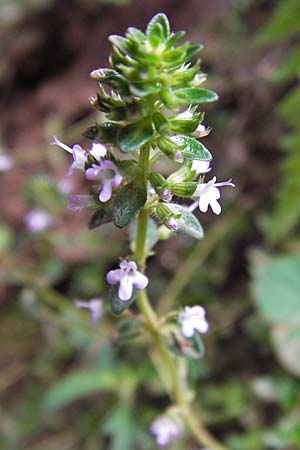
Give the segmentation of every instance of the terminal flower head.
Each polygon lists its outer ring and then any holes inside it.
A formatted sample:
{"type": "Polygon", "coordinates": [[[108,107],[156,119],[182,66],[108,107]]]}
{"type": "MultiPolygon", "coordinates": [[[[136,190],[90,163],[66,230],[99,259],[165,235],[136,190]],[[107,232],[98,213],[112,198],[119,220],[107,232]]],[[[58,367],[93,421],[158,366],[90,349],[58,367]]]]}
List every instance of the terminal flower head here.
{"type": "Polygon", "coordinates": [[[76,144],[71,148],[63,143],[53,135],[54,141],[50,144],[59,146],[69,153],[71,153],[73,157],[73,162],[70,167],[66,175],[66,176],[70,176],[74,170],[80,170],[84,171],[88,156],[91,155],[98,161],[106,155],[106,148],[102,144],[98,143],[94,143],[91,149],[87,150],[83,149],[80,145],[76,144]]]}
{"type": "Polygon", "coordinates": [[[26,216],[25,217],[25,223],[29,231],[33,233],[37,233],[42,231],[49,227],[51,224],[52,226],[53,221],[52,217],[45,211],[41,209],[37,208],[35,208],[28,212],[26,216]]]}
{"type": "Polygon", "coordinates": [[[184,311],[180,312],[178,318],[179,323],[181,327],[181,331],[184,337],[189,338],[193,337],[195,331],[202,333],[207,333],[209,326],[206,320],[206,315],[205,310],[201,305],[196,305],[191,307],[185,305],[184,311]]]}
{"type": "Polygon", "coordinates": [[[227,181],[216,183],[216,177],[213,177],[213,179],[206,183],[199,183],[193,195],[194,199],[199,197],[199,209],[203,212],[207,212],[209,205],[214,213],[218,215],[221,213],[221,206],[218,201],[221,195],[218,187],[225,186],[230,186],[235,187],[231,179],[227,181]]]}
{"type": "Polygon", "coordinates": [[[84,301],[76,299],[74,301],[75,306],[78,308],[85,308],[89,310],[90,311],[90,315],[91,321],[95,326],[101,317],[102,317],[103,313],[103,300],[100,298],[92,298],[92,299],[88,301],[84,301]]]}
{"type": "Polygon", "coordinates": [[[109,284],[112,285],[119,283],[120,284],[118,292],[118,295],[121,300],[125,301],[129,300],[132,296],[133,288],[140,289],[144,289],[148,284],[148,278],[143,274],[137,270],[137,264],[133,261],[129,261],[123,260],[120,264],[119,269],[109,271],[106,276],[106,279],[109,284]]]}
{"type": "Polygon", "coordinates": [[[108,160],[101,160],[98,164],[94,164],[86,170],[86,178],[90,180],[99,180],[100,184],[99,200],[102,202],[106,202],[111,198],[112,192],[112,187],[118,187],[122,181],[122,176],[119,171],[116,165],[112,161],[108,160]]]}
{"type": "Polygon", "coordinates": [[[161,446],[165,446],[177,438],[180,433],[180,427],[179,423],[170,417],[166,416],[158,416],[152,423],[149,429],[150,433],[154,435],[156,439],[157,444],[161,446]]]}

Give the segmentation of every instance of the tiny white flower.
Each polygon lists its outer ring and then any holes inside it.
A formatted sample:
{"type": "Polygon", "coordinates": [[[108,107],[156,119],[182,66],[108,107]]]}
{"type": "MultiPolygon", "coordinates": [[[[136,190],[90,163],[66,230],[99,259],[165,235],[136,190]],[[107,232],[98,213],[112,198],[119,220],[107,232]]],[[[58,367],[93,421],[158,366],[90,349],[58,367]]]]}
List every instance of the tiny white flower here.
{"type": "Polygon", "coordinates": [[[2,172],[9,171],[13,166],[14,165],[13,160],[9,155],[5,154],[0,154],[0,172],[2,172]]]}
{"type": "Polygon", "coordinates": [[[178,318],[179,323],[181,327],[181,331],[184,337],[189,338],[193,337],[195,330],[201,333],[205,333],[208,331],[209,327],[205,317],[206,315],[205,310],[201,305],[197,305],[190,307],[185,305],[184,311],[180,312],[178,318]]]}
{"type": "Polygon", "coordinates": [[[205,125],[201,124],[199,124],[196,128],[194,132],[194,133],[198,139],[199,138],[207,136],[210,132],[211,131],[210,128],[206,128],[205,125]]]}
{"type": "Polygon", "coordinates": [[[95,326],[101,317],[102,317],[103,313],[103,300],[100,298],[92,298],[92,299],[88,301],[84,301],[76,299],[74,301],[75,306],[78,308],[85,308],[89,310],[90,311],[90,315],[91,321],[95,326]]]}
{"type": "Polygon", "coordinates": [[[193,160],[191,169],[196,172],[196,175],[203,174],[204,174],[210,171],[211,170],[210,163],[211,165],[210,161],[197,160],[193,160]]]}
{"type": "Polygon", "coordinates": [[[70,176],[74,170],[79,170],[84,171],[88,156],[91,155],[98,161],[100,158],[105,156],[106,152],[106,148],[102,144],[98,143],[93,143],[91,150],[87,150],[83,149],[80,145],[76,144],[71,148],[63,143],[53,135],[54,141],[50,144],[59,146],[69,153],[71,153],[73,157],[73,162],[70,167],[66,175],[66,176],[70,176]]]}
{"type": "Polygon", "coordinates": [[[148,278],[142,273],[137,270],[137,264],[133,261],[129,261],[123,260],[119,266],[120,268],[115,270],[109,271],[106,276],[107,282],[112,285],[120,283],[118,294],[119,298],[124,301],[128,300],[132,297],[133,288],[140,289],[144,289],[148,284],[148,278]]]}
{"type": "Polygon", "coordinates": [[[235,187],[231,179],[227,181],[216,183],[216,177],[213,177],[213,179],[206,183],[199,183],[192,198],[199,198],[199,209],[203,212],[207,212],[209,205],[214,213],[218,215],[221,213],[221,206],[218,201],[221,195],[218,187],[225,186],[230,186],[235,187]]]}
{"type": "Polygon", "coordinates": [[[51,225],[52,225],[53,221],[52,217],[46,212],[40,209],[36,208],[28,212],[24,219],[27,227],[31,232],[36,233],[43,231],[51,225]]]}
{"type": "Polygon", "coordinates": [[[86,170],[86,178],[90,180],[98,180],[100,183],[99,200],[102,202],[106,202],[111,198],[112,192],[112,187],[118,187],[121,183],[123,178],[119,171],[117,167],[112,161],[108,160],[100,160],[99,164],[95,164],[91,167],[86,170]]]}
{"type": "Polygon", "coordinates": [[[154,435],[156,439],[157,444],[161,446],[165,446],[174,440],[179,436],[180,432],[180,425],[178,422],[167,416],[158,416],[152,423],[149,429],[150,433],[154,435]]]}

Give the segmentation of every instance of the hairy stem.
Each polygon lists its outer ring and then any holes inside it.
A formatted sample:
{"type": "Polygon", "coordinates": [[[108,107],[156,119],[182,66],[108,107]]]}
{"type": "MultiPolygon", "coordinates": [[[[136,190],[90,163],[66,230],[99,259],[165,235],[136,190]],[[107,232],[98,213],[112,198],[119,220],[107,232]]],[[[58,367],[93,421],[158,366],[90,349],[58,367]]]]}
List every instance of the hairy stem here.
{"type": "MultiPolygon", "coordinates": [[[[153,338],[153,343],[160,354],[160,360],[163,367],[159,367],[158,372],[166,372],[170,380],[170,385],[168,388],[168,393],[173,403],[177,406],[188,429],[200,445],[203,445],[211,450],[228,450],[211,435],[192,413],[190,406],[190,402],[187,397],[186,386],[186,381],[183,382],[179,373],[177,362],[175,358],[169,350],[160,331],[158,318],[149,301],[145,290],[142,290],[137,297],[137,304],[142,315],[146,326],[153,338]]],[[[145,270],[146,250],[146,241],[148,213],[146,209],[142,209],[139,214],[138,219],[137,233],[135,251],[136,260],[141,270],[145,270]]],[[[146,175],[149,162],[149,148],[141,148],[139,165],[146,175]]]]}

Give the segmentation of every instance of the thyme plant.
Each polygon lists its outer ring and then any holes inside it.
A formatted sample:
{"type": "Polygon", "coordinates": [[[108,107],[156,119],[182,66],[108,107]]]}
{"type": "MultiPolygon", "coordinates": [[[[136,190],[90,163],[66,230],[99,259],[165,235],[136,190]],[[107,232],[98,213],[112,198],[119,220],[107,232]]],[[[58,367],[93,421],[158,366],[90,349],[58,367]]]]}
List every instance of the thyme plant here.
{"type": "MultiPolygon", "coordinates": [[[[92,181],[89,194],[70,196],[69,208],[79,212],[86,207],[93,211],[89,223],[91,229],[111,221],[118,229],[130,225],[130,233],[132,253],[122,258],[118,268],[107,273],[106,280],[110,287],[109,301],[113,314],[124,314],[123,328],[127,333],[147,335],[146,343],[151,358],[170,398],[170,407],[150,425],[150,432],[155,436],[158,445],[165,445],[177,437],[185,425],[200,445],[213,450],[225,450],[224,446],[211,435],[194,415],[192,409],[193,391],[187,383],[186,358],[199,358],[203,356],[203,344],[200,336],[208,330],[205,311],[201,305],[185,306],[183,310],[174,310],[159,318],[147,295],[146,286],[155,282],[148,279],[146,267],[147,258],[152,254],[152,248],[158,239],[165,239],[179,233],[203,240],[204,235],[203,228],[193,213],[196,208],[205,213],[210,206],[214,213],[221,214],[219,186],[234,186],[231,180],[217,183],[215,176],[207,182],[204,177],[211,169],[212,153],[198,140],[209,133],[209,129],[203,124],[204,114],[198,110],[198,104],[216,101],[218,97],[213,91],[200,87],[206,77],[200,70],[200,60],[192,62],[202,47],[188,42],[176,46],[185,33],[181,31],[174,33],[170,31],[168,18],[161,12],[152,18],[145,32],[130,27],[125,36],[113,35],[109,37],[112,47],[110,58],[110,68],[100,68],[92,71],[91,77],[98,82],[98,92],[90,101],[93,106],[105,114],[105,122],[90,126],[83,135],[94,140],[91,149],[85,150],[77,144],[70,148],[55,138],[53,144],[58,145],[73,155],[73,161],[67,175],[78,169],[84,172],[86,178],[92,181]],[[165,177],[159,170],[158,160],[166,157],[173,161],[174,171],[165,177]],[[135,303],[138,312],[125,311],[135,303]],[[186,206],[181,199],[191,199],[186,206]]],[[[90,308],[93,322],[102,314],[101,300],[94,299],[90,302],[76,302],[77,307],[90,308]]]]}

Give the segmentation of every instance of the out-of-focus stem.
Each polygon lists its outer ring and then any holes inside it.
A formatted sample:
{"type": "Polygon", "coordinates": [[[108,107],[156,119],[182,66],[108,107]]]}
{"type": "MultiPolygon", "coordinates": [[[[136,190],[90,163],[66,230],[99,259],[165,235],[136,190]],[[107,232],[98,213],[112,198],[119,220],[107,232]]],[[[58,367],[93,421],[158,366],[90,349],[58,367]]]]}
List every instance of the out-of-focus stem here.
{"type": "MultiPolygon", "coordinates": [[[[149,301],[145,290],[142,290],[137,297],[137,303],[147,329],[153,338],[153,344],[160,353],[160,360],[163,367],[159,367],[159,372],[167,372],[169,376],[171,386],[169,387],[168,392],[173,403],[177,406],[188,429],[200,445],[203,445],[211,450],[228,450],[211,435],[200,422],[196,419],[191,410],[190,406],[190,402],[186,394],[185,383],[182,383],[175,357],[171,353],[166,344],[160,330],[158,318],[149,301]]],[[[146,256],[146,241],[148,213],[146,209],[142,209],[139,214],[138,218],[137,233],[135,249],[135,256],[140,269],[144,271],[146,256]]],[[[145,147],[140,152],[140,158],[139,165],[146,175],[148,169],[150,149],[145,147]]]]}

